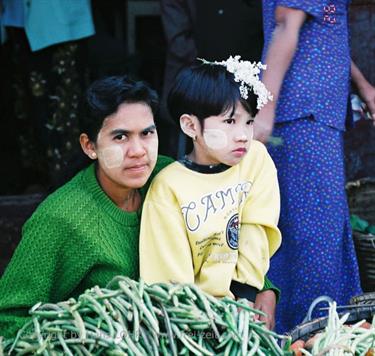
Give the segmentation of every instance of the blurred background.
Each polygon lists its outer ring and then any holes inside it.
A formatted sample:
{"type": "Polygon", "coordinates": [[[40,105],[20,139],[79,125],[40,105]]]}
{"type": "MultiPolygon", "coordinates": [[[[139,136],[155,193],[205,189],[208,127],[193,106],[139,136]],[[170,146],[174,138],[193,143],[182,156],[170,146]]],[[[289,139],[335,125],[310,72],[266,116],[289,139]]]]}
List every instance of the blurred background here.
{"type": "MultiPolygon", "coordinates": [[[[82,112],[82,101],[87,86],[94,80],[107,75],[128,75],[146,81],[160,93],[163,103],[172,78],[181,65],[190,63],[198,54],[209,59],[226,59],[229,54],[241,54],[245,59],[260,60],[263,42],[261,0],[30,0],[0,0],[0,163],[0,276],[19,240],[21,227],[43,198],[65,182],[75,168],[75,158],[80,149],[78,142],[82,112]],[[174,41],[175,47],[166,46],[174,41]]],[[[365,119],[361,104],[353,98],[353,108],[349,104],[348,119],[355,115],[355,124],[345,135],[345,149],[347,180],[352,181],[365,177],[375,177],[375,128],[365,119]]],[[[375,84],[375,0],[353,0],[350,9],[350,22],[352,57],[369,81],[375,84]]],[[[156,119],[160,144],[160,153],[176,157],[181,147],[177,128],[163,107],[156,119]]]]}
{"type": "MultiPolygon", "coordinates": [[[[94,33],[90,35],[90,28],[82,38],[68,41],[52,40],[52,44],[38,49],[38,31],[18,13],[26,0],[0,0],[3,15],[2,42],[0,49],[0,131],[2,135],[0,142],[1,173],[0,178],[0,195],[16,195],[32,193],[47,193],[64,183],[66,170],[70,168],[70,163],[79,148],[78,144],[79,122],[81,114],[81,101],[88,84],[103,75],[125,74],[148,81],[161,95],[163,87],[167,45],[161,17],[160,1],[155,0],[99,0],[85,1],[87,17],[91,17],[94,33]]],[[[352,57],[368,79],[375,84],[375,0],[354,0],[351,5],[350,16],[352,57]]],[[[361,119],[346,135],[347,180],[375,175],[375,130],[369,128],[369,123],[361,119]]],[[[161,153],[176,157],[176,129],[170,120],[159,114],[158,123],[161,153]]],[[[208,34],[211,20],[214,27],[218,26],[217,18],[224,15],[236,19],[235,2],[215,0],[215,13],[202,13],[201,33],[208,34]]],[[[237,0],[247,2],[255,19],[251,24],[261,32],[261,0],[237,0]]],[[[229,23],[222,33],[217,31],[217,39],[211,42],[221,45],[221,38],[231,28],[229,23]]],[[[87,20],[78,10],[70,8],[70,15],[87,20]]],[[[202,5],[213,1],[200,0],[201,12],[212,11],[202,5]]],[[[38,24],[48,13],[41,13],[35,17],[38,24]]],[[[256,47],[260,50],[263,38],[260,33],[256,47]]],[[[70,6],[82,2],[78,0],[70,0],[70,6]]],[[[50,23],[50,33],[54,32],[54,24],[50,23]]],[[[239,37],[234,34],[229,40],[234,41],[239,37]]],[[[42,4],[38,11],[43,12],[43,1],[38,0],[42,4]]],[[[200,35],[203,45],[206,38],[200,35]]],[[[59,3],[54,0],[49,3],[59,3]]]]}

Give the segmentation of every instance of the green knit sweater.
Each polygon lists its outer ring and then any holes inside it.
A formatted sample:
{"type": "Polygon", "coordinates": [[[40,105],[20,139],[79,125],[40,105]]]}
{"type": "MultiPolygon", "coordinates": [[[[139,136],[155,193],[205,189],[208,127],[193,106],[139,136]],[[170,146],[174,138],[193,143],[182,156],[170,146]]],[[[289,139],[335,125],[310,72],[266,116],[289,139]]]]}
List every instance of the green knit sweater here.
{"type": "MultiPolygon", "coordinates": [[[[7,337],[14,336],[16,331],[27,321],[29,308],[38,302],[58,302],[78,295],[86,289],[97,285],[104,287],[115,275],[125,275],[134,279],[138,279],[138,241],[140,221],[140,211],[128,213],[118,208],[103,191],[99,185],[95,175],[95,166],[94,164],[79,173],[70,181],[48,197],[39,207],[23,227],[22,239],[0,282],[0,335],[7,337]]],[[[159,156],[157,164],[149,182],[158,171],[173,161],[167,157],[159,156]]],[[[148,187],[147,183],[141,192],[143,198],[148,187]]]]}

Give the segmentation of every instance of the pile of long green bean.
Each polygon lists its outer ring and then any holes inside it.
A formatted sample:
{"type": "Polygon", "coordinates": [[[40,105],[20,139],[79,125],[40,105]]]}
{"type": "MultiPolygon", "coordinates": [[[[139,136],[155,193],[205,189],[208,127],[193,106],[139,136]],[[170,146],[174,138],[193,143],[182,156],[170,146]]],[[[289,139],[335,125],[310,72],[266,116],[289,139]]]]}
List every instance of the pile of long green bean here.
{"type": "Polygon", "coordinates": [[[37,304],[30,311],[32,318],[17,334],[14,339],[4,341],[0,350],[4,355],[10,354],[24,355],[31,354],[54,355],[164,355],[185,355],[189,354],[202,355],[284,355],[289,354],[278,345],[277,339],[286,338],[266,329],[262,322],[254,321],[254,315],[259,312],[249,307],[246,302],[236,301],[229,298],[217,299],[201,291],[195,285],[167,284],[156,284],[148,286],[141,281],[138,282],[125,277],[117,277],[105,288],[94,287],[77,298],[55,304],[37,304]]]}

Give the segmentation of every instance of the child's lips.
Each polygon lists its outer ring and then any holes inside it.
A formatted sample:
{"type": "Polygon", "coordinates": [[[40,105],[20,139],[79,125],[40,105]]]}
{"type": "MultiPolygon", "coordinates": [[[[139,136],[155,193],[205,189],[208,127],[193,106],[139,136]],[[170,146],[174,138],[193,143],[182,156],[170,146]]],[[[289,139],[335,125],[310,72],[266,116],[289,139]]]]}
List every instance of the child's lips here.
{"type": "Polygon", "coordinates": [[[232,151],[235,156],[237,157],[241,157],[247,153],[247,149],[245,148],[238,148],[232,151]]]}

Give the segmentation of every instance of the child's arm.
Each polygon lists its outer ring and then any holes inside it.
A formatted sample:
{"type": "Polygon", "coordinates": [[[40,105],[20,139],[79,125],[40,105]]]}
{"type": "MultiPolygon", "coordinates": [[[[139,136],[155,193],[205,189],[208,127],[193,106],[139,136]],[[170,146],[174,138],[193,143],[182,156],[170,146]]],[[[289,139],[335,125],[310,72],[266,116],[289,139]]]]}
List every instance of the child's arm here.
{"type": "Polygon", "coordinates": [[[263,148],[263,160],[256,175],[248,197],[241,215],[241,223],[239,243],[239,254],[236,269],[236,273],[233,279],[241,283],[247,284],[261,290],[264,284],[264,277],[269,267],[269,259],[279,247],[281,242],[281,234],[277,227],[280,208],[280,200],[276,169],[268,153],[263,148]]]}
{"type": "Polygon", "coordinates": [[[190,247],[183,219],[180,208],[176,203],[172,193],[161,184],[154,181],[151,186],[143,206],[140,236],[140,276],[148,283],[168,282],[189,283],[194,283],[194,274],[193,265],[190,247]]]}

